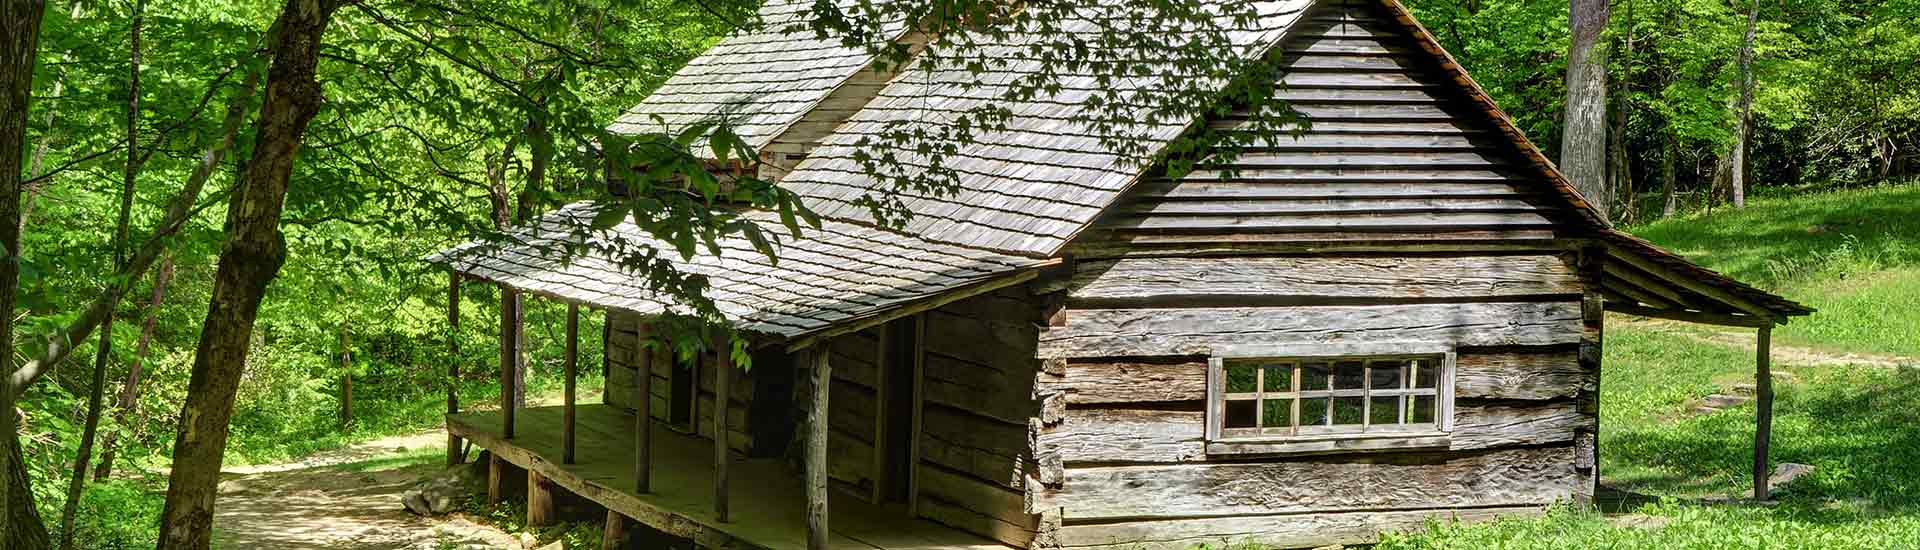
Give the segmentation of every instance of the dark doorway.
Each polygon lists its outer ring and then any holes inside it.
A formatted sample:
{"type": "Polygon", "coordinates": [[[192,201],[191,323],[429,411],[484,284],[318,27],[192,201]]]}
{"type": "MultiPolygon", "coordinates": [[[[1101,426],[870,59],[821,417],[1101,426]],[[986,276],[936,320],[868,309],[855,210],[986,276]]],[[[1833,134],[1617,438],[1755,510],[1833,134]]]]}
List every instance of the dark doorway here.
{"type": "Polygon", "coordinates": [[[682,361],[669,352],[665,360],[672,361],[673,366],[669,380],[669,388],[667,420],[670,426],[677,430],[688,433],[697,432],[694,423],[697,402],[696,385],[699,375],[699,360],[682,361]]]}
{"type": "Polygon", "coordinates": [[[799,411],[794,407],[793,398],[796,382],[796,371],[791,356],[776,345],[753,352],[752,367],[749,372],[753,383],[753,396],[749,410],[749,426],[752,440],[750,457],[778,457],[783,455],[794,434],[799,411]]]}
{"type": "Polygon", "coordinates": [[[883,456],[879,457],[882,482],[877,492],[878,500],[884,503],[908,503],[911,497],[911,481],[913,464],[914,415],[918,398],[915,381],[921,358],[919,327],[920,317],[914,316],[889,322],[883,332],[885,355],[883,359],[883,400],[881,412],[886,418],[879,424],[883,427],[883,456]]]}

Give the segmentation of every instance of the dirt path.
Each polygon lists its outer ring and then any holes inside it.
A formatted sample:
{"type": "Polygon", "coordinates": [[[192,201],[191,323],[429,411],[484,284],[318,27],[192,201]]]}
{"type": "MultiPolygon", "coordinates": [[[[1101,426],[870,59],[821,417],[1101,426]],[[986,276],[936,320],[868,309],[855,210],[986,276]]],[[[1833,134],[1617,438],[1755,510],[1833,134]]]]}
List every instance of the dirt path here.
{"type": "MultiPolygon", "coordinates": [[[[1771,342],[1771,351],[1774,362],[1778,364],[1812,366],[1862,365],[1881,367],[1920,367],[1920,358],[1867,352],[1842,352],[1783,344],[1777,341],[1771,342]]],[[[1740,349],[1752,350],[1757,342],[1757,334],[1750,330],[1731,330],[1721,327],[1705,327],[1661,319],[1624,319],[1617,321],[1609,320],[1635,326],[1673,328],[1662,332],[1682,336],[1699,342],[1740,349]]]]}
{"type": "Polygon", "coordinates": [[[418,461],[419,453],[443,446],[444,432],[432,431],[411,435],[385,438],[313,455],[295,462],[230,468],[221,485],[215,520],[217,546],[225,550],[304,550],[311,549],[380,550],[458,548],[516,548],[508,534],[455,517],[422,518],[403,509],[399,497],[410,485],[441,470],[439,461],[418,461]]]}

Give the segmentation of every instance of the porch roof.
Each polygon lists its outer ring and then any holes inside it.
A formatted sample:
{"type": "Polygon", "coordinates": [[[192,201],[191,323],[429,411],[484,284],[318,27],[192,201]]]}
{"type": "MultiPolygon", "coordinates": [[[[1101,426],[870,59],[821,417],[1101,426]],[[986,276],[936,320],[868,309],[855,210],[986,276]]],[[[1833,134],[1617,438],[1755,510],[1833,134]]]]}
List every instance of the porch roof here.
{"type": "Polygon", "coordinates": [[[743,214],[742,219],[781,239],[774,259],[756,250],[746,237],[735,235],[718,239],[719,255],[702,245],[692,257],[682,258],[672,246],[627,221],[601,231],[590,226],[597,206],[584,202],[564,206],[521,228],[510,230],[506,242],[471,242],[433,254],[426,259],[466,275],[497,282],[519,290],[581,304],[648,315],[693,310],[652,286],[643,269],[652,262],[665,262],[681,273],[707,280],[707,295],[727,320],[744,330],[794,338],[837,326],[884,317],[889,312],[970,289],[988,290],[1031,275],[1032,269],[1058,263],[1054,260],[1019,257],[938,243],[870,226],[823,219],[821,228],[802,227],[802,238],[791,238],[777,214],[757,210],[743,214]]]}

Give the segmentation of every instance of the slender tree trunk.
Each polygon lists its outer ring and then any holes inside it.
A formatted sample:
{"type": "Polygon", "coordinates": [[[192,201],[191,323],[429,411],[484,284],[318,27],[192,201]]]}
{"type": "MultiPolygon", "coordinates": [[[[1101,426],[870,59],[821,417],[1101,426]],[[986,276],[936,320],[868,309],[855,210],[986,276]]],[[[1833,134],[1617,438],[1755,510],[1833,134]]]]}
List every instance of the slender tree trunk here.
{"type": "Polygon", "coordinates": [[[338,0],[287,0],[276,24],[277,34],[271,42],[273,57],[263,105],[257,119],[253,156],[246,165],[245,176],[231,202],[223,246],[182,412],[173,454],[173,466],[160,524],[159,550],[207,550],[211,544],[213,508],[234,399],[251,345],[254,326],[262,296],[286,259],[286,243],[279,227],[288,184],[307,126],[322,105],[322,89],[315,76],[323,33],[339,5],[338,0]]]}
{"type": "Polygon", "coordinates": [[[1759,18],[1760,0],[1752,0],[1748,22],[1738,60],[1741,83],[1738,110],[1739,116],[1737,138],[1730,154],[1730,176],[1731,198],[1734,207],[1744,207],[1747,189],[1750,184],[1750,144],[1752,136],[1752,108],[1755,80],[1752,65],[1753,53],[1759,18]]]}
{"type": "MultiPolygon", "coordinates": [[[[162,260],[156,273],[152,292],[133,360],[129,365],[127,375],[116,402],[116,425],[130,426],[137,412],[139,392],[144,366],[157,325],[157,320],[174,268],[174,262],[171,255],[162,260]]],[[[102,456],[93,476],[97,482],[110,478],[116,454],[117,432],[108,432],[102,444],[102,456]]]]}
{"type": "MultiPolygon", "coordinates": [[[[141,31],[146,0],[139,0],[134,4],[129,31],[129,75],[125,125],[125,159],[119,209],[113,239],[115,272],[125,269],[129,222],[140,164],[137,128],[139,119],[140,99],[141,31]]],[[[82,437],[75,460],[61,520],[61,549],[74,549],[74,521],[84,490],[103,407],[108,368],[112,354],[114,316],[110,313],[102,320],[82,437]]],[[[117,292],[112,299],[117,302],[119,297],[117,292]]]]}
{"type": "Polygon", "coordinates": [[[1631,104],[1633,77],[1633,60],[1635,56],[1634,13],[1635,4],[1632,0],[1628,0],[1626,12],[1626,32],[1623,40],[1620,79],[1614,86],[1615,107],[1612,113],[1612,127],[1608,133],[1610,166],[1608,185],[1624,202],[1622,210],[1623,223],[1631,223],[1636,219],[1639,208],[1628,148],[1627,133],[1631,104]]]}
{"type": "Polygon", "coordinates": [[[1607,66],[1608,50],[1600,41],[1609,19],[1609,0],[1569,0],[1572,35],[1568,55],[1565,131],[1561,152],[1560,168],[1575,187],[1603,216],[1610,216],[1609,192],[1606,186],[1606,154],[1607,66]]]}
{"type": "Polygon", "coordinates": [[[1663,138],[1664,150],[1662,162],[1662,181],[1665,187],[1664,198],[1663,217],[1671,217],[1676,214],[1677,206],[1677,158],[1679,154],[1677,141],[1670,128],[1663,129],[1663,138]]]}
{"type": "Polygon", "coordinates": [[[117,286],[104,291],[57,334],[48,340],[45,351],[14,371],[10,379],[16,396],[26,387],[63,362],[72,352],[73,344],[90,336],[136,280],[165,252],[169,239],[183,228],[202,189],[236,142],[237,133],[244,122],[260,79],[258,67],[249,69],[239,92],[231,101],[223,121],[221,141],[207,149],[180,191],[169,204],[163,220],[132,256],[126,267],[116,274],[117,286]]]}
{"type": "MultiPolygon", "coordinates": [[[[507,173],[517,150],[518,140],[514,139],[506,144],[496,164],[489,169],[490,185],[489,193],[494,225],[497,230],[506,230],[516,218],[515,195],[510,192],[507,183],[507,173]]],[[[515,340],[513,376],[510,388],[502,388],[502,392],[511,392],[513,402],[516,408],[525,408],[527,362],[525,333],[523,329],[512,336],[515,340]]],[[[524,326],[524,300],[520,293],[508,287],[502,286],[502,308],[511,307],[515,315],[513,321],[516,326],[524,326]]],[[[527,195],[523,193],[517,197],[523,210],[529,200],[527,195]]],[[[501,334],[506,335],[504,326],[501,334]]]]}
{"type": "Polygon", "coordinates": [[[354,417],[353,410],[353,385],[351,365],[350,338],[350,322],[343,319],[340,331],[340,353],[339,357],[342,370],[339,419],[341,428],[345,428],[351,425],[354,417]]]}
{"type": "MultiPolygon", "coordinates": [[[[20,243],[20,211],[22,164],[41,24],[45,8],[44,0],[0,0],[0,250],[6,256],[0,259],[0,374],[13,372],[13,324],[16,288],[18,284],[20,243]]],[[[15,402],[16,392],[12,377],[0,377],[0,448],[0,469],[7,476],[0,487],[0,542],[7,550],[40,550],[48,547],[49,541],[31,492],[31,484],[26,472],[18,434],[15,402]]]]}

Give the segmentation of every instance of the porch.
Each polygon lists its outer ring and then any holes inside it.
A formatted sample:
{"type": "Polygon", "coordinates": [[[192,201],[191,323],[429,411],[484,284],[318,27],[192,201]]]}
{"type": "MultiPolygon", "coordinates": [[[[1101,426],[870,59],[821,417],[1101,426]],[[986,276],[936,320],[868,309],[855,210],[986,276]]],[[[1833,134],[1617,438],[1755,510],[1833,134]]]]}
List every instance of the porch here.
{"type": "MultiPolygon", "coordinates": [[[[648,459],[651,463],[650,491],[636,495],[634,415],[602,404],[580,404],[575,411],[575,464],[563,464],[563,407],[540,407],[516,410],[514,437],[502,437],[503,421],[498,410],[447,414],[447,431],[493,452],[496,457],[528,471],[530,490],[537,477],[650,528],[695,541],[705,548],[807,549],[807,500],[803,476],[773,458],[735,458],[724,468],[728,486],[734,487],[725,522],[716,515],[716,481],[713,446],[709,440],[655,425],[651,431],[648,459]]],[[[857,496],[830,491],[832,512],[828,548],[854,550],[972,549],[1007,550],[1008,546],[924,520],[909,518],[900,507],[878,507],[857,496]]],[[[500,483],[517,483],[521,480],[496,480],[500,483]]]]}

